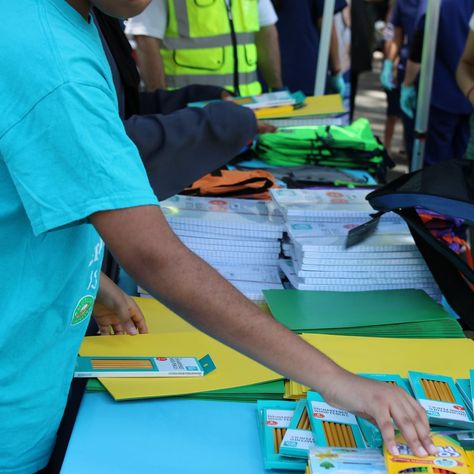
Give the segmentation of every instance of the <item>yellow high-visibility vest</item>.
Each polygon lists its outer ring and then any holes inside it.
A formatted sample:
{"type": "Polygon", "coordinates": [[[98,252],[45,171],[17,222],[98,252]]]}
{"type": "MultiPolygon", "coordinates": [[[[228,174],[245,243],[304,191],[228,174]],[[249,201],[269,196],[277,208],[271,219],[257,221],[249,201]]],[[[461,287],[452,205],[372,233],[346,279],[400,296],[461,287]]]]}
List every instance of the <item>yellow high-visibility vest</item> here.
{"type": "Polygon", "coordinates": [[[191,84],[203,84],[223,87],[240,95],[253,95],[261,93],[261,87],[257,77],[257,51],[255,43],[255,34],[259,29],[258,0],[229,0],[229,6],[225,0],[168,0],[168,23],[161,49],[167,86],[172,89],[178,88],[191,84]]]}

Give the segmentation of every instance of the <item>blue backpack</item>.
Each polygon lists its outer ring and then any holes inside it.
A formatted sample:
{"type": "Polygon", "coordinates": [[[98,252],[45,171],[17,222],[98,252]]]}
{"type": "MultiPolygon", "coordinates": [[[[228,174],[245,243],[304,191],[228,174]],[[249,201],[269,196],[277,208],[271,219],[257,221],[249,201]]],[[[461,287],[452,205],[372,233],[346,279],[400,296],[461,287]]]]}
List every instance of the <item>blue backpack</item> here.
{"type": "Polygon", "coordinates": [[[367,199],[373,208],[378,211],[369,222],[352,230],[348,235],[347,246],[355,245],[374,231],[382,214],[393,210],[405,220],[420,251],[448,303],[460,317],[464,327],[474,330],[474,271],[462,256],[454,252],[442,241],[435,237],[422,221],[418,211],[422,208],[444,216],[455,218],[461,222],[466,234],[474,225],[474,161],[462,160],[449,160],[421,170],[406,174],[367,195],[367,199]]]}

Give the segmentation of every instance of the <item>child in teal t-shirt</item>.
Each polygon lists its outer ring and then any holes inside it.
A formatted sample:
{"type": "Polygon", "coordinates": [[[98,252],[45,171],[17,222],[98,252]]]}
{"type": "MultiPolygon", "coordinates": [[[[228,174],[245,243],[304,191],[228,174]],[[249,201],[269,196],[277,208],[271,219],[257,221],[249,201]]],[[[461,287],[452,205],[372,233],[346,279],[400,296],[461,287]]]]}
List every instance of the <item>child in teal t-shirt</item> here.
{"type": "Polygon", "coordinates": [[[48,460],[65,404],[78,349],[91,313],[97,291],[104,244],[94,228],[85,219],[93,212],[158,203],[151,190],[138,153],[126,136],[118,116],[115,90],[95,25],[87,21],[64,0],[17,0],[2,3],[3,18],[0,39],[0,182],[0,291],[2,301],[0,336],[0,473],[32,473],[44,467],[48,460]]]}

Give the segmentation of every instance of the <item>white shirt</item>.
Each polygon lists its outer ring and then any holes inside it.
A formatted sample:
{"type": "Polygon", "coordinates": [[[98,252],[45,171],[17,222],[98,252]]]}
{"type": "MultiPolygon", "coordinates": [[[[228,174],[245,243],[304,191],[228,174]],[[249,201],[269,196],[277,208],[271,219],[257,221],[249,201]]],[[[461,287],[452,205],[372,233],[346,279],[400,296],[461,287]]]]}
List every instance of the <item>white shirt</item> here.
{"type": "MultiPolygon", "coordinates": [[[[126,27],[125,31],[127,35],[140,35],[163,39],[167,27],[168,9],[168,5],[167,0],[152,0],[148,7],[138,16],[129,19],[126,23],[126,27]]],[[[258,11],[260,27],[268,26],[275,24],[278,18],[270,0],[258,0],[258,11]]]]}

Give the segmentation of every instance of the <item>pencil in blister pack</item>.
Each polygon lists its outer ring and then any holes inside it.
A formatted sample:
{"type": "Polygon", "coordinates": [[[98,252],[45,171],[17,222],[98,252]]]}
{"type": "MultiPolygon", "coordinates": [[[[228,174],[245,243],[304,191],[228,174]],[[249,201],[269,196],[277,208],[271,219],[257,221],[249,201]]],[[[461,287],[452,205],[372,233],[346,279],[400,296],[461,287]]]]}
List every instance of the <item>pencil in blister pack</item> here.
{"type": "Polygon", "coordinates": [[[439,474],[470,474],[470,470],[468,457],[465,451],[459,442],[450,437],[436,433],[432,433],[432,440],[437,450],[437,454],[425,457],[419,457],[415,456],[402,436],[399,433],[396,438],[399,455],[392,455],[384,448],[385,460],[388,474],[403,474],[414,473],[439,474]]]}
{"type": "Polygon", "coordinates": [[[306,405],[306,400],[299,400],[296,405],[295,411],[283,439],[280,449],[280,454],[287,456],[306,458],[308,457],[309,449],[310,447],[314,446],[314,438],[312,433],[306,405]]]}
{"type": "Polygon", "coordinates": [[[258,400],[257,404],[259,427],[259,431],[263,457],[264,465],[265,469],[283,469],[304,471],[306,464],[305,460],[284,457],[280,453],[281,444],[294,413],[296,406],[296,402],[284,401],[258,400]]]}
{"type": "MultiPolygon", "coordinates": [[[[384,442],[380,430],[374,424],[363,418],[357,416],[357,421],[361,430],[367,446],[374,448],[380,448],[384,442]]],[[[364,373],[359,375],[376,380],[390,384],[390,385],[397,386],[405,390],[408,394],[413,395],[410,388],[408,381],[397,374],[368,374],[364,373]]]]}
{"type": "Polygon", "coordinates": [[[430,424],[441,426],[455,427],[461,429],[474,429],[474,421],[459,391],[451,377],[417,372],[409,372],[409,380],[416,398],[426,411],[430,424]]]}
{"type": "Polygon", "coordinates": [[[315,392],[307,392],[307,405],[308,415],[316,446],[323,447],[365,448],[366,446],[355,416],[345,410],[340,409],[333,407],[323,400],[321,395],[315,392]]]}

